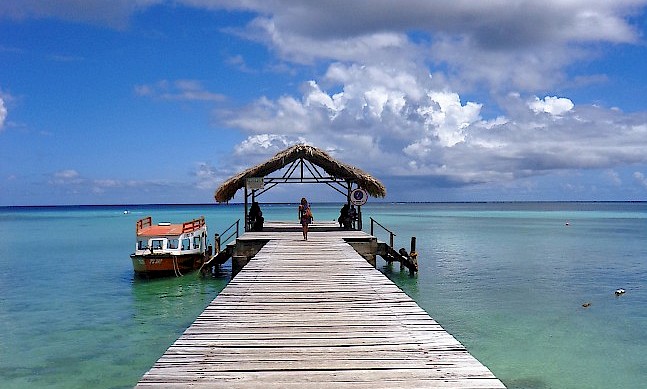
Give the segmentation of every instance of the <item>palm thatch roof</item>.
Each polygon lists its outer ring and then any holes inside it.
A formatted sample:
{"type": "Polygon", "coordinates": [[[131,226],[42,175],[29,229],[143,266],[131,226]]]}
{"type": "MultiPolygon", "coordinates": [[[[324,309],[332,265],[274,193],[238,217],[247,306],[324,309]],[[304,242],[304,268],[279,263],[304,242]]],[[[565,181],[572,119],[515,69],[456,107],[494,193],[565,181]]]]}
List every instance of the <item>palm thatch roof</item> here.
{"type": "Polygon", "coordinates": [[[283,168],[289,164],[299,159],[303,159],[322,168],[325,172],[334,177],[355,183],[360,187],[366,190],[368,194],[374,197],[386,197],[386,189],[381,182],[360,169],[356,167],[346,164],[335,159],[323,151],[315,147],[302,144],[298,144],[278,153],[273,157],[267,161],[250,168],[232,177],[226,181],[219,187],[215,193],[215,199],[219,202],[225,202],[233,198],[236,192],[245,186],[246,178],[257,177],[264,177],[283,168]]]}

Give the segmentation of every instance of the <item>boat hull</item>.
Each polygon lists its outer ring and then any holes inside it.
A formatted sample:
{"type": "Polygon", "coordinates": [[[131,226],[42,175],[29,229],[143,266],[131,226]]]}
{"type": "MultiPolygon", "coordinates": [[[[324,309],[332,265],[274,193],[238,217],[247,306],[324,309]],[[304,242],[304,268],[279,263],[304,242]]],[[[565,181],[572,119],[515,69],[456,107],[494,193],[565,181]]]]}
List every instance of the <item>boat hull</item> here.
{"type": "Polygon", "coordinates": [[[196,254],[176,255],[166,254],[144,255],[138,255],[132,254],[131,257],[134,271],[137,276],[144,277],[148,277],[167,276],[171,275],[180,276],[192,271],[199,269],[205,261],[207,255],[198,253],[196,254]]]}

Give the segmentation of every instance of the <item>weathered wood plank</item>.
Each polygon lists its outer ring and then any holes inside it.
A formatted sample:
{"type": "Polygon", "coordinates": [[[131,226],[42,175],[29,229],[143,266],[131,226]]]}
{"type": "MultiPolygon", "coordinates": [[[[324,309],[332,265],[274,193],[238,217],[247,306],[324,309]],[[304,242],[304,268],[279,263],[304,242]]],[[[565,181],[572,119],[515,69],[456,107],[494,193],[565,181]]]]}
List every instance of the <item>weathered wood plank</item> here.
{"type": "MultiPolygon", "coordinates": [[[[262,233],[245,234],[242,239],[265,239],[269,241],[142,378],[137,387],[168,387],[255,388],[370,388],[504,388],[503,384],[421,308],[386,277],[374,269],[342,239],[350,232],[332,231],[309,234],[310,240],[305,243],[298,232],[262,233]]],[[[352,237],[362,237],[361,232],[352,232],[352,237]]]]}

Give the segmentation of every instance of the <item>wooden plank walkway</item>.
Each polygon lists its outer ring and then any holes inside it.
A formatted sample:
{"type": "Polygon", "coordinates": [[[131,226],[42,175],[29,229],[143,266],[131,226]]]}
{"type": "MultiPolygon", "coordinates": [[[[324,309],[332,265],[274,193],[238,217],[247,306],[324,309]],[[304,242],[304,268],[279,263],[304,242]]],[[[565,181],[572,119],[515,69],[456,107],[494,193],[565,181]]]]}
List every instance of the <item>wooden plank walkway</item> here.
{"type": "Polygon", "coordinates": [[[310,232],[308,241],[303,241],[300,232],[262,233],[271,239],[142,378],[137,387],[274,388],[505,388],[502,383],[455,339],[384,275],[372,267],[345,242],[342,232],[310,232]]]}

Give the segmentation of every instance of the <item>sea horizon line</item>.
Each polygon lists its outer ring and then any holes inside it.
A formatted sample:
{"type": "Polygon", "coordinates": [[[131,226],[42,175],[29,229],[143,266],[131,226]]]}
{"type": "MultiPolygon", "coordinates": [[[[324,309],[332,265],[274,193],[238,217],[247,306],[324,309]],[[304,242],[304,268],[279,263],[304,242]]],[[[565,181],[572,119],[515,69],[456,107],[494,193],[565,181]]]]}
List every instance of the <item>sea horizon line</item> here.
{"type": "MultiPolygon", "coordinates": [[[[117,208],[140,207],[159,207],[164,206],[187,207],[206,206],[210,207],[235,206],[239,206],[244,205],[244,202],[228,202],[226,203],[150,203],[96,204],[58,204],[24,205],[0,205],[0,209],[48,208],[117,208]]],[[[590,203],[647,203],[647,200],[494,200],[472,201],[393,201],[378,200],[371,201],[369,205],[408,204],[518,204],[565,203],[579,204],[590,203]]],[[[293,205],[298,204],[298,200],[291,202],[260,202],[261,204],[270,205],[293,205]]],[[[313,204],[334,205],[343,203],[339,201],[312,201],[313,204]]]]}

